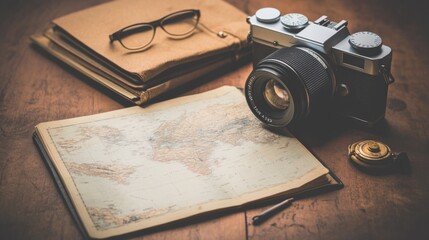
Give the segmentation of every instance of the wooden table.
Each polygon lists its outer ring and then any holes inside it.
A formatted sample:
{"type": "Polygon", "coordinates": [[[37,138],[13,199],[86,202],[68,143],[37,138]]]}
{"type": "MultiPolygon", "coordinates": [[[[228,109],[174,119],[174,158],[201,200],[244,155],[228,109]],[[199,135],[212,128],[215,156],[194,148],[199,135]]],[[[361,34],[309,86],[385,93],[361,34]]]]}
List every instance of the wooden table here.
{"type": "MultiPolygon", "coordinates": [[[[429,239],[429,108],[429,54],[428,49],[429,39],[427,21],[428,8],[415,1],[364,0],[358,1],[313,0],[309,1],[267,1],[229,0],[238,8],[251,15],[258,9],[269,5],[280,9],[282,13],[297,12],[305,14],[313,21],[323,14],[334,20],[348,19],[351,32],[366,30],[374,31],[383,37],[384,43],[393,49],[393,73],[397,81],[390,86],[386,116],[386,124],[381,128],[370,130],[354,127],[330,128],[323,133],[308,131],[299,133],[302,139],[343,181],[345,185],[343,189],[300,200],[260,226],[255,227],[250,224],[251,217],[269,206],[219,216],[200,222],[184,223],[183,226],[142,233],[135,238],[148,239],[429,239]],[[378,176],[366,174],[353,167],[347,159],[347,147],[350,143],[367,138],[377,139],[387,143],[395,150],[408,152],[412,169],[410,173],[378,176]]],[[[76,1],[56,0],[39,1],[7,0],[0,3],[0,168],[0,239],[80,239],[81,236],[31,138],[35,125],[40,122],[87,115],[123,108],[127,105],[112,98],[94,85],[81,81],[84,77],[40,51],[30,46],[29,36],[48,27],[51,19],[100,3],[95,0],[80,0],[76,1]]],[[[226,84],[242,86],[252,67],[248,64],[234,71],[227,73],[210,82],[195,86],[184,94],[200,92],[226,84]]]]}

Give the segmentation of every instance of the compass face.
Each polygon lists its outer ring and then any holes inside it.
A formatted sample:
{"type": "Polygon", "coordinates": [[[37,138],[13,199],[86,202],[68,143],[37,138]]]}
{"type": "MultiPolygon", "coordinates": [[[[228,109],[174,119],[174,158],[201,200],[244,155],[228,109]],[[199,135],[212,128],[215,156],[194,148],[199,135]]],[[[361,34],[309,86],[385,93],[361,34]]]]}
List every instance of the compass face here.
{"type": "Polygon", "coordinates": [[[291,14],[287,14],[281,17],[281,22],[284,27],[288,29],[295,30],[299,30],[303,28],[308,25],[308,18],[305,16],[301,14],[297,13],[289,13],[291,14]]]}

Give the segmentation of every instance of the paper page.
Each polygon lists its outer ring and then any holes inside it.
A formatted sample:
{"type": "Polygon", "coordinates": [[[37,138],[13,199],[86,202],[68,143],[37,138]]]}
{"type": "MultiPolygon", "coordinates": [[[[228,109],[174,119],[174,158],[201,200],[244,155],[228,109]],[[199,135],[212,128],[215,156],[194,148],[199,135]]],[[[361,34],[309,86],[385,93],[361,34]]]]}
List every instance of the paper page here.
{"type": "Polygon", "coordinates": [[[146,108],[135,107],[91,116],[39,124],[37,129],[72,199],[85,226],[92,237],[107,237],[142,229],[213,210],[240,205],[296,188],[329,172],[296,138],[281,136],[264,129],[248,108],[242,93],[234,87],[223,87],[209,92],[159,103],[146,108]]]}

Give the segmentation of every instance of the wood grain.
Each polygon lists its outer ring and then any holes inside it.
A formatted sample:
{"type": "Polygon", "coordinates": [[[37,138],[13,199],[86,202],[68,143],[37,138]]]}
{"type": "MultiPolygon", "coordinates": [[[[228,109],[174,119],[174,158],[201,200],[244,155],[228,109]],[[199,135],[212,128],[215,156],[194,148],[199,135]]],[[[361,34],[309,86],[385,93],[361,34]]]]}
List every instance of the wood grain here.
{"type": "MultiPolygon", "coordinates": [[[[348,19],[351,32],[369,30],[378,33],[394,51],[392,70],[397,81],[390,86],[385,124],[376,129],[371,130],[340,124],[331,124],[299,130],[296,135],[346,183],[344,189],[311,197],[294,202],[292,206],[256,228],[250,224],[250,218],[269,206],[230,213],[140,234],[131,238],[145,239],[429,239],[429,184],[429,123],[428,119],[429,65],[429,36],[425,19],[429,10],[422,1],[395,1],[381,0],[344,1],[324,0],[295,1],[229,0],[238,8],[251,15],[260,7],[271,6],[278,8],[282,13],[301,12],[313,20],[322,15],[327,15],[333,20],[348,19]],[[347,160],[347,145],[368,137],[388,143],[394,150],[408,152],[411,164],[411,173],[378,176],[365,174],[352,166],[347,160]]],[[[0,2],[0,31],[2,35],[0,39],[0,149],[0,239],[78,239],[82,238],[31,139],[36,123],[80,116],[123,108],[128,105],[93,84],[83,81],[84,77],[30,45],[29,36],[50,26],[50,20],[68,13],[101,3],[95,0],[52,0],[42,1],[7,0],[0,2]]],[[[225,84],[243,86],[252,66],[248,64],[233,71],[229,71],[213,79],[201,79],[201,84],[195,84],[175,94],[189,94],[212,89],[225,84]]]]}

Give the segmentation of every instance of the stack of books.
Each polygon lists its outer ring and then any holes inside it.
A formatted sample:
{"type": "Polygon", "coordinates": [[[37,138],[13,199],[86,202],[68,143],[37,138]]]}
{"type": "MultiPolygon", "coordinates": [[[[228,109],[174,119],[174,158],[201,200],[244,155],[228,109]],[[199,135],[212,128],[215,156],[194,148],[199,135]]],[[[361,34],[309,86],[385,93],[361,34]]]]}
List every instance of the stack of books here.
{"type": "Polygon", "coordinates": [[[33,35],[31,38],[33,42],[63,62],[85,75],[90,79],[111,90],[116,94],[138,105],[144,104],[160,95],[233,63],[248,58],[250,54],[247,38],[249,27],[244,13],[227,3],[219,0],[211,1],[186,0],[170,1],[123,0],[109,2],[63,16],[53,20],[53,26],[43,33],[33,35]]]}

